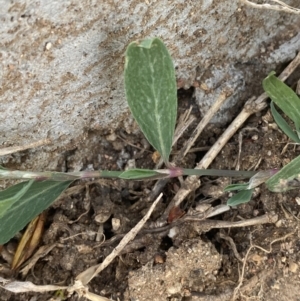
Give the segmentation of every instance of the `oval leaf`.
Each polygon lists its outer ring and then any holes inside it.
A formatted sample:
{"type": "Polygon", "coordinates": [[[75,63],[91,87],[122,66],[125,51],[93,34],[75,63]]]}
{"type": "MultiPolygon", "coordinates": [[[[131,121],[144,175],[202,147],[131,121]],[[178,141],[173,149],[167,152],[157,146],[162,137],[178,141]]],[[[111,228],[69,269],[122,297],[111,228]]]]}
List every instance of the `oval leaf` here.
{"type": "Polygon", "coordinates": [[[244,183],[242,184],[231,184],[225,187],[224,192],[236,191],[236,190],[240,191],[238,190],[243,190],[247,189],[247,188],[249,184],[250,183],[244,183]]]}
{"type": "Polygon", "coordinates": [[[294,122],[297,130],[299,128],[300,118],[300,100],[296,93],[284,83],[274,76],[274,72],[271,72],[268,77],[263,80],[263,87],[265,91],[274,103],[294,122]]]}
{"type": "Polygon", "coordinates": [[[237,193],[228,200],[227,203],[228,206],[237,206],[237,205],[249,202],[252,196],[253,190],[254,189],[251,189],[247,190],[243,190],[237,193]]]}
{"type": "Polygon", "coordinates": [[[300,140],[298,136],[289,125],[285,120],[278,112],[276,109],[274,104],[272,100],[271,105],[271,110],[273,117],[275,121],[279,127],[289,138],[297,143],[300,143],[300,140]]]}
{"type": "Polygon", "coordinates": [[[31,220],[52,204],[55,200],[73,181],[58,182],[54,181],[34,182],[30,181],[26,181],[10,187],[4,191],[0,191],[0,245],[5,243],[15,235],[19,231],[25,227],[31,220]],[[9,206],[2,206],[1,204],[7,204],[8,199],[10,202],[9,206]]]}
{"type": "Polygon", "coordinates": [[[151,179],[159,177],[163,177],[165,176],[161,174],[156,172],[157,171],[142,169],[132,169],[124,172],[119,176],[119,178],[129,180],[134,180],[151,179]]]}
{"type": "Polygon", "coordinates": [[[157,38],[145,40],[141,42],[134,42],[129,45],[126,51],[125,72],[125,86],[127,102],[134,117],[148,141],[161,155],[165,163],[168,163],[169,157],[171,150],[177,114],[177,89],[176,85],[175,72],[171,57],[167,49],[161,40],[157,38]]]}

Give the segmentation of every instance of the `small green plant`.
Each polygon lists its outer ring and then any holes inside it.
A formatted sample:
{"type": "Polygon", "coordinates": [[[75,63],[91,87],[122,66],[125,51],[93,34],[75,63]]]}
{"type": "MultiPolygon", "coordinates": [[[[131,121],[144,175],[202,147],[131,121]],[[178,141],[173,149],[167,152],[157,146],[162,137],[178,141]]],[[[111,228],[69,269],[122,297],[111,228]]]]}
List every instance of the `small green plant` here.
{"type": "MultiPolygon", "coordinates": [[[[284,83],[274,76],[274,72],[272,72],[263,81],[263,87],[265,91],[271,99],[271,111],[275,121],[279,127],[289,138],[297,143],[300,143],[300,100],[296,93],[284,83]],[[275,104],[280,108],[285,115],[291,119],[295,126],[295,131],[278,112],[275,106],[275,104]]],[[[264,182],[266,183],[268,189],[273,192],[281,192],[293,189],[299,186],[300,175],[299,171],[300,165],[300,155],[280,170],[273,170],[260,172],[253,176],[249,182],[245,184],[233,184],[226,187],[225,191],[234,191],[238,190],[239,192],[229,199],[227,203],[228,205],[233,206],[248,202],[251,198],[253,192],[253,188],[264,182]]]]}
{"type": "MultiPolygon", "coordinates": [[[[289,164],[274,176],[270,178],[277,170],[260,172],[250,171],[185,169],[178,167],[174,167],[170,164],[169,160],[176,121],[177,109],[177,92],[174,66],[170,55],[166,47],[160,39],[154,38],[138,42],[133,42],[127,48],[125,60],[125,88],[128,105],[134,117],[148,141],[161,155],[167,169],[150,170],[144,169],[135,169],[124,171],[89,171],[65,173],[53,172],[36,172],[0,169],[0,179],[15,179],[30,180],[18,184],[0,192],[0,245],[5,243],[19,231],[36,216],[49,207],[62,192],[76,179],[105,177],[132,180],[154,179],[176,177],[184,175],[241,177],[251,178],[248,184],[237,184],[227,187],[227,191],[234,190],[241,190],[229,201],[229,205],[236,205],[250,200],[253,188],[271,178],[267,182],[268,188],[273,191],[285,188],[279,187],[280,180],[277,176],[281,173],[281,177],[288,180],[287,175],[291,175],[289,164]]],[[[292,120],[300,120],[296,115],[292,115],[292,120]]],[[[300,163],[300,159],[295,161],[295,165],[300,163]]],[[[299,129],[298,124],[295,129],[299,129]]]]}
{"type": "MultiPolygon", "coordinates": [[[[263,86],[265,91],[271,99],[271,111],[274,119],[280,128],[289,138],[297,143],[300,143],[300,99],[294,91],[274,76],[272,72],[263,82],[263,86]],[[294,123],[295,131],[277,111],[274,103],[278,106],[287,117],[294,123]]],[[[298,181],[300,180],[300,156],[298,156],[285,166],[275,175],[265,182],[269,190],[275,192],[280,192],[290,190],[299,187],[298,181]]]]}

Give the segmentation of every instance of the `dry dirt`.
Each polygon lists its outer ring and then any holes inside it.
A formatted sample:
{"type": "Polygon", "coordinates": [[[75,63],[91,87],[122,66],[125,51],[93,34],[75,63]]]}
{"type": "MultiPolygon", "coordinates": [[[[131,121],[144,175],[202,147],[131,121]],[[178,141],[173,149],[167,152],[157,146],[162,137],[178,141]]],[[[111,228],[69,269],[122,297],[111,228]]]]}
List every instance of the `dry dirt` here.
{"type": "MultiPolygon", "coordinates": [[[[253,199],[249,202],[211,219],[231,222],[245,220],[268,214],[277,214],[279,219],[276,223],[236,228],[201,227],[196,222],[188,221],[176,225],[170,235],[172,224],[163,229],[145,227],[115,261],[90,283],[90,291],[114,300],[153,301],[231,300],[236,291],[237,300],[300,300],[299,247],[299,220],[298,189],[285,193],[270,193],[263,185],[255,191],[253,199]],[[243,280],[239,289],[235,291],[243,273],[243,280]]],[[[44,233],[39,247],[50,247],[25,276],[19,271],[12,272],[9,267],[11,256],[18,242],[17,238],[11,240],[2,250],[0,261],[0,277],[31,281],[36,284],[48,284],[71,285],[78,274],[91,266],[101,262],[110,253],[120,240],[145,214],[151,203],[143,201],[154,186],[154,181],[142,182],[115,180],[77,181],[48,211],[44,233]],[[116,221],[120,221],[119,227],[111,225],[116,221]]],[[[286,146],[287,138],[276,127],[269,111],[265,110],[247,121],[243,131],[243,142],[239,169],[246,170],[255,166],[260,170],[283,166],[299,154],[299,146],[286,146]]],[[[86,168],[117,170],[126,166],[133,158],[137,167],[154,168],[152,158],[153,150],[141,136],[131,136],[120,131],[103,137],[92,131],[88,140],[94,147],[94,152],[83,158],[86,168]]],[[[202,184],[182,205],[181,210],[185,212],[202,204],[214,206],[225,203],[230,195],[222,190],[233,179],[212,177],[201,177],[202,184]]],[[[212,145],[223,130],[216,125],[209,125],[193,147],[201,149],[190,153],[182,161],[182,167],[193,167],[203,156],[206,148],[212,145]]],[[[210,167],[220,169],[235,169],[238,157],[238,133],[228,143],[210,167]]],[[[67,297],[61,292],[41,294],[34,293],[15,295],[0,288],[2,301],[23,300],[85,300],[75,295],[67,297]]],[[[163,190],[163,200],[156,208],[150,219],[151,224],[157,220],[180,186],[180,180],[169,180],[163,190]]],[[[198,122],[201,117],[192,99],[192,90],[179,90],[179,115],[191,105],[198,122]]],[[[75,148],[65,156],[65,166],[71,171],[78,160],[75,148]]],[[[196,123],[182,136],[175,149],[180,149],[191,133],[196,123]]]]}

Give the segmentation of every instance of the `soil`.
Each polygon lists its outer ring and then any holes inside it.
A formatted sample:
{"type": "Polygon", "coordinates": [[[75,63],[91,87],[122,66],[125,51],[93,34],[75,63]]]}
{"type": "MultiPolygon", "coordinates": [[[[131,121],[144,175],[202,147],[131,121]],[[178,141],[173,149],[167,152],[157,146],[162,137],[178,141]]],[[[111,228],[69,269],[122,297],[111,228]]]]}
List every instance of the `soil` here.
{"type": "MultiPolygon", "coordinates": [[[[283,193],[270,193],[263,184],[256,189],[252,200],[210,219],[214,221],[243,221],[268,214],[278,215],[277,222],[235,228],[199,227],[199,223],[190,221],[169,225],[168,229],[150,228],[159,218],[181,184],[178,179],[172,179],[165,185],[163,201],[159,203],[145,227],[110,265],[89,283],[90,291],[114,300],[153,301],[231,300],[235,295],[237,300],[300,300],[299,271],[300,254],[298,189],[283,193]]],[[[110,254],[121,238],[141,220],[151,205],[147,199],[156,181],[102,180],[77,181],[46,213],[45,229],[38,249],[47,249],[35,264],[26,273],[20,271],[27,263],[17,271],[11,271],[9,266],[19,235],[3,247],[0,262],[0,276],[9,279],[27,280],[39,285],[51,284],[72,285],[77,275],[91,266],[99,263],[110,254]]],[[[300,146],[286,145],[288,141],[285,135],[279,131],[268,109],[248,119],[246,125],[226,145],[210,167],[220,169],[235,169],[238,163],[239,133],[244,133],[239,165],[240,170],[279,168],[300,154],[300,146]]],[[[153,151],[141,134],[129,135],[121,131],[100,138],[96,132],[90,132],[89,137],[79,148],[85,146],[87,142],[93,145],[94,152],[83,158],[86,168],[117,170],[133,164],[141,168],[154,168],[153,151]]],[[[200,205],[215,206],[226,203],[230,193],[223,192],[224,187],[234,179],[202,176],[200,187],[182,204],[177,217],[200,205]]],[[[182,161],[181,166],[192,168],[204,155],[206,149],[212,145],[225,129],[211,123],[194,145],[197,150],[188,154],[182,161]]],[[[2,301],[23,300],[86,300],[75,295],[65,297],[63,292],[16,294],[0,289],[2,301]]],[[[201,117],[193,101],[192,90],[179,90],[179,116],[192,105],[196,120],[179,141],[173,151],[180,149],[201,117]]],[[[65,164],[69,171],[76,169],[77,156],[75,148],[67,157],[65,164]]],[[[58,166],[57,170],[62,170],[62,166],[58,166]]]]}

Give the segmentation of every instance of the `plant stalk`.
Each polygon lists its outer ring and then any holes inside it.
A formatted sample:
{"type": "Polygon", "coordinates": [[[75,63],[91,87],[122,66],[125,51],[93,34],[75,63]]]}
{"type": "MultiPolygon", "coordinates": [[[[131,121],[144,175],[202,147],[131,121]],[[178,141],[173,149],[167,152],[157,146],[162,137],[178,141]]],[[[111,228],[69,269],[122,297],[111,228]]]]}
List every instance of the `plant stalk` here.
{"type": "MultiPolygon", "coordinates": [[[[54,181],[67,181],[79,179],[94,178],[125,178],[121,176],[125,171],[109,171],[105,170],[95,171],[69,172],[70,173],[54,172],[35,172],[14,170],[10,170],[0,169],[0,179],[34,179],[37,181],[51,180],[54,181]]],[[[154,174],[156,171],[158,178],[164,177],[171,178],[181,176],[187,176],[191,175],[204,176],[231,177],[250,178],[259,172],[257,171],[245,171],[227,170],[205,169],[184,169],[177,167],[172,167],[168,169],[153,170],[154,174]]],[[[157,178],[153,174],[148,176],[143,174],[143,170],[134,170],[132,171],[141,172],[140,177],[139,175],[134,178],[132,178],[136,180],[153,179],[157,178]]]]}
{"type": "Polygon", "coordinates": [[[182,175],[189,175],[208,176],[228,177],[235,177],[250,178],[259,172],[257,171],[246,171],[226,170],[206,169],[182,169],[182,175]]]}
{"type": "Polygon", "coordinates": [[[54,181],[67,181],[79,179],[90,178],[118,178],[124,171],[94,171],[72,172],[68,173],[56,172],[32,172],[28,171],[10,170],[0,169],[0,179],[34,179],[37,181],[51,180],[54,181]]]}

